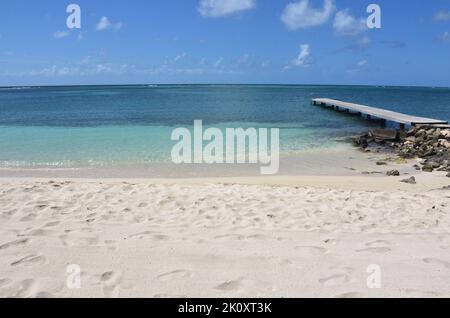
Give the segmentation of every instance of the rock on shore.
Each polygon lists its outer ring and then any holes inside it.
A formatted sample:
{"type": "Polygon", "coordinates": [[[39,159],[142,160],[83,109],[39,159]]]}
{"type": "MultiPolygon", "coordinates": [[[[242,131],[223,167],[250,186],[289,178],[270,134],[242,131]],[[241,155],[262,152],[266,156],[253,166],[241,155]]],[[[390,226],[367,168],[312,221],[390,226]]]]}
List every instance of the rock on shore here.
{"type": "Polygon", "coordinates": [[[373,130],[363,135],[358,137],[353,140],[354,145],[359,147],[364,150],[368,151],[372,147],[383,148],[394,151],[399,157],[404,159],[419,158],[423,159],[421,162],[422,167],[416,167],[426,172],[441,171],[447,171],[450,175],[450,127],[416,126],[407,131],[385,130],[379,129],[373,130]]]}

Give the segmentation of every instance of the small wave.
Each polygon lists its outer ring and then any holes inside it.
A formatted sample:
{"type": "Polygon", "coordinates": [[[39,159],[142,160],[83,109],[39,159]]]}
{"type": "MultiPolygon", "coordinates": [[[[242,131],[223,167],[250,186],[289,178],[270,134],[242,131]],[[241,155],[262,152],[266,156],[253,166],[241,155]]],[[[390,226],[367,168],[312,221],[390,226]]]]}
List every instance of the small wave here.
{"type": "Polygon", "coordinates": [[[34,87],[29,87],[25,86],[23,87],[0,87],[0,90],[24,90],[31,89],[34,87]]]}
{"type": "Polygon", "coordinates": [[[1,161],[0,164],[0,168],[36,168],[47,167],[49,168],[70,167],[74,166],[74,163],[70,161],[56,162],[43,162],[23,161],[1,161]]]}

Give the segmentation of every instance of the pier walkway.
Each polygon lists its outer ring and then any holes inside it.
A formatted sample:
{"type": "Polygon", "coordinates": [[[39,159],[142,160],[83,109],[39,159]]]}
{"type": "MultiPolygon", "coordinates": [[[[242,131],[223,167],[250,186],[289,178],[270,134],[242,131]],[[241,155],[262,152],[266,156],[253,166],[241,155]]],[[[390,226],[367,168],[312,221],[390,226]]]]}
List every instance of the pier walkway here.
{"type": "Polygon", "coordinates": [[[350,113],[356,113],[369,119],[377,119],[385,121],[389,121],[400,124],[400,128],[404,128],[406,124],[410,126],[423,125],[448,125],[447,121],[414,116],[378,108],[335,100],[323,98],[312,99],[312,105],[318,105],[332,108],[339,111],[350,113]]]}

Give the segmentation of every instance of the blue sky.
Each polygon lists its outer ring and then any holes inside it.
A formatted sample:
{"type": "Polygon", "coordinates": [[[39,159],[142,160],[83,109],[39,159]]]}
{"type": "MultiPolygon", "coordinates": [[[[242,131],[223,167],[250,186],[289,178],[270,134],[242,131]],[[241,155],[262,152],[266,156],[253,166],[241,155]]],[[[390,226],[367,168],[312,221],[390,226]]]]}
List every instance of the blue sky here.
{"type": "Polygon", "coordinates": [[[308,0],[75,0],[71,1],[51,0],[30,1],[16,0],[1,0],[0,5],[0,86],[155,83],[224,83],[341,84],[450,86],[450,0],[308,0]],[[382,29],[367,29],[364,22],[369,15],[365,10],[371,2],[380,5],[382,12],[382,29]],[[81,7],[81,29],[71,30],[66,27],[66,7],[73,2],[81,7]]]}

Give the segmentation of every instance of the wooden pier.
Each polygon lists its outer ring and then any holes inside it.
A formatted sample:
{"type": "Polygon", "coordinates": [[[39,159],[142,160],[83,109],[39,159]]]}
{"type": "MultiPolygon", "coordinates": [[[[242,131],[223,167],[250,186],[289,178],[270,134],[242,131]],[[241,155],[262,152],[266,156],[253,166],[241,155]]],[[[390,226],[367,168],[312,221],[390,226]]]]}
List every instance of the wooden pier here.
{"type": "Polygon", "coordinates": [[[350,113],[355,113],[364,116],[368,119],[377,119],[385,122],[388,121],[398,123],[403,130],[407,124],[408,126],[427,125],[448,125],[447,121],[414,116],[378,108],[362,105],[344,102],[336,100],[324,98],[318,98],[316,99],[312,99],[312,104],[332,108],[338,111],[350,113]]]}

